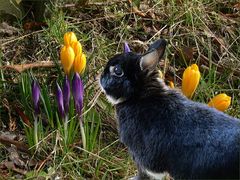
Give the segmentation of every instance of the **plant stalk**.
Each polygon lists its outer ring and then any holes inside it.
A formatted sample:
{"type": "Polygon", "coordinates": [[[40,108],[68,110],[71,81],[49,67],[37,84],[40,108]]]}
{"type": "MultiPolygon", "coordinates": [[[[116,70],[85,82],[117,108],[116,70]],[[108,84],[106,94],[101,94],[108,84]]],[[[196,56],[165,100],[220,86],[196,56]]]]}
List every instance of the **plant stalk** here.
{"type": "Polygon", "coordinates": [[[86,150],[86,137],[83,123],[83,120],[81,116],[79,116],[80,128],[82,140],[84,150],[85,148],[86,150]]]}
{"type": "Polygon", "coordinates": [[[38,123],[36,115],[34,115],[34,137],[35,141],[36,149],[38,149],[38,123]]]}
{"type": "Polygon", "coordinates": [[[65,116],[64,123],[64,137],[65,145],[67,145],[68,139],[68,116],[65,116]]]}

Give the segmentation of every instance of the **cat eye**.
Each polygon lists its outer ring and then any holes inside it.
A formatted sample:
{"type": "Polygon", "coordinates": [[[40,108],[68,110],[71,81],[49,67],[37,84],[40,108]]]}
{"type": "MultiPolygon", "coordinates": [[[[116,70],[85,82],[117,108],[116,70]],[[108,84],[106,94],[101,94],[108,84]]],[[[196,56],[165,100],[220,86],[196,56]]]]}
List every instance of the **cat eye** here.
{"type": "Polygon", "coordinates": [[[115,65],[117,66],[111,66],[110,69],[111,74],[118,77],[122,77],[124,74],[123,70],[122,69],[119,65],[115,65]]]}

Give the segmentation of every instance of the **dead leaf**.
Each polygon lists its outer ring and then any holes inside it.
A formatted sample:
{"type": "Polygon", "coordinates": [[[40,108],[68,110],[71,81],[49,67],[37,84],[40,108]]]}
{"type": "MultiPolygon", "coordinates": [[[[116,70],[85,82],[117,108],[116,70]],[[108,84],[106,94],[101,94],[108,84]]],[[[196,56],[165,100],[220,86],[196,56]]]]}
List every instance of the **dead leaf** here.
{"type": "Polygon", "coordinates": [[[8,169],[23,175],[26,175],[27,171],[23,169],[17,168],[13,162],[9,161],[4,161],[6,162],[2,163],[7,169],[8,167],[8,169]]]}
{"type": "Polygon", "coordinates": [[[8,176],[10,176],[9,170],[8,172],[6,165],[5,167],[4,162],[3,160],[0,164],[0,177],[4,179],[1,180],[5,180],[9,179],[8,176]]]}
{"type": "Polygon", "coordinates": [[[233,6],[236,11],[239,11],[240,9],[240,2],[238,3],[237,3],[233,6]]]}
{"type": "Polygon", "coordinates": [[[181,64],[190,64],[193,60],[193,56],[195,52],[195,48],[191,47],[185,47],[181,48],[178,48],[176,49],[175,58],[179,60],[177,62],[181,64]]]}
{"type": "Polygon", "coordinates": [[[28,149],[29,149],[27,145],[21,142],[16,141],[9,138],[1,134],[0,137],[0,143],[5,144],[7,146],[11,146],[12,144],[16,146],[17,149],[23,152],[30,153],[28,149]]]}
{"type": "Polygon", "coordinates": [[[16,123],[16,119],[12,117],[11,112],[11,108],[7,99],[5,97],[2,102],[4,107],[8,110],[9,122],[9,131],[15,131],[17,126],[16,123]]]}
{"type": "Polygon", "coordinates": [[[10,145],[12,146],[8,148],[7,149],[9,153],[9,157],[12,162],[16,165],[20,167],[24,167],[25,164],[20,158],[16,148],[14,145],[10,145]]]}
{"type": "Polygon", "coordinates": [[[33,160],[32,158],[28,160],[27,165],[29,167],[33,167],[38,165],[38,163],[34,158],[33,160]]]}
{"type": "Polygon", "coordinates": [[[32,127],[32,125],[29,119],[19,107],[15,106],[15,110],[21,118],[24,123],[29,127],[32,127]]]}
{"type": "Polygon", "coordinates": [[[34,31],[43,29],[43,28],[48,26],[47,23],[43,22],[38,22],[32,21],[34,22],[27,22],[23,25],[23,29],[26,31],[32,30],[30,31],[34,30],[34,31]]]}
{"type": "Polygon", "coordinates": [[[53,67],[55,66],[54,62],[50,61],[39,61],[41,62],[37,62],[28,64],[14,65],[10,65],[0,66],[0,69],[11,69],[16,71],[20,73],[26,70],[33,68],[41,68],[45,67],[50,68],[48,67],[53,67]]]}
{"type": "Polygon", "coordinates": [[[9,131],[3,132],[1,130],[0,135],[0,136],[5,137],[9,139],[14,140],[17,138],[17,135],[9,131]]]}
{"type": "Polygon", "coordinates": [[[18,33],[19,29],[16,28],[7,24],[6,22],[2,22],[0,25],[0,34],[11,36],[14,34],[18,33]]]}
{"type": "Polygon", "coordinates": [[[128,0],[128,3],[129,1],[131,8],[132,6],[132,11],[136,14],[142,17],[145,17],[146,15],[146,14],[140,11],[137,6],[135,6],[133,2],[131,1],[133,0],[128,0]]]}

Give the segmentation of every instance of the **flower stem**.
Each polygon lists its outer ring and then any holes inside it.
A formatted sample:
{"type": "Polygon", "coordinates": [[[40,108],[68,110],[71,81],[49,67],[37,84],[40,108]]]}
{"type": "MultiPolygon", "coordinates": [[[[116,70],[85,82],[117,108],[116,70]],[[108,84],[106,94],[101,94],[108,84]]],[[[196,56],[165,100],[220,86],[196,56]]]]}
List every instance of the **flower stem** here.
{"type": "Polygon", "coordinates": [[[86,137],[84,128],[83,123],[82,117],[80,115],[79,118],[80,126],[81,136],[82,138],[83,148],[86,149],[86,137]]]}
{"type": "Polygon", "coordinates": [[[34,114],[34,139],[36,147],[37,150],[38,148],[38,123],[37,118],[34,114]]]}
{"type": "Polygon", "coordinates": [[[67,145],[68,139],[68,116],[65,116],[64,125],[64,137],[65,145],[67,145]]]}

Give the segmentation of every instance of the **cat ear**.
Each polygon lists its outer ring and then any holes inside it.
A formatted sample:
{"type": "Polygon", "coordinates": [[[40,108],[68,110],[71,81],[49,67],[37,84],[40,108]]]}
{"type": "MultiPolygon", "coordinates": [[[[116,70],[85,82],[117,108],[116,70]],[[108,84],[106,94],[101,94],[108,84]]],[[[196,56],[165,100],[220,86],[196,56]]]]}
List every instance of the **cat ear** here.
{"type": "Polygon", "coordinates": [[[167,43],[164,39],[160,39],[151,44],[147,52],[141,57],[140,62],[140,66],[141,70],[143,70],[147,69],[151,70],[155,69],[161,57],[163,56],[167,43]]]}

